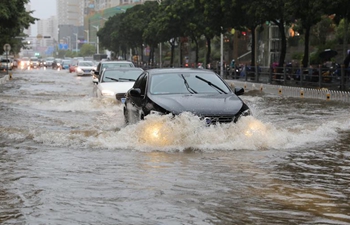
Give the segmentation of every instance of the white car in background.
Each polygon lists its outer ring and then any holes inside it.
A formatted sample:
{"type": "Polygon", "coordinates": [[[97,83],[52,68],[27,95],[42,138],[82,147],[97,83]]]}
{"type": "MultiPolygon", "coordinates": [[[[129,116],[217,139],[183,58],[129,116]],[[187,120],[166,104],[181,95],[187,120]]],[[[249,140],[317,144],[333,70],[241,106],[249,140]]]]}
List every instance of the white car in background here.
{"type": "Polygon", "coordinates": [[[92,75],[92,71],[96,70],[96,65],[91,61],[78,61],[77,65],[75,69],[76,74],[77,76],[92,75]]]}
{"type": "Polygon", "coordinates": [[[95,85],[93,90],[95,97],[105,97],[114,98],[118,101],[124,103],[125,99],[125,95],[128,90],[133,87],[135,80],[145,71],[141,68],[133,67],[119,67],[121,68],[116,68],[104,69],[98,80],[99,81],[94,81],[95,85]]]}

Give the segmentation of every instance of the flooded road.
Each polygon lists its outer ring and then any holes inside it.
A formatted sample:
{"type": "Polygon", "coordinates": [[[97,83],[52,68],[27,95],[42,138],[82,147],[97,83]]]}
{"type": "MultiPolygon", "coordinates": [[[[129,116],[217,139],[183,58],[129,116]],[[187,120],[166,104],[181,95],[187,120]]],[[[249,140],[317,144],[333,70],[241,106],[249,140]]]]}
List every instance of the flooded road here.
{"type": "Polygon", "coordinates": [[[121,105],[112,100],[103,100],[92,97],[93,86],[91,77],[78,77],[65,71],[48,70],[16,71],[13,75],[13,79],[0,86],[0,224],[201,224],[350,224],[350,126],[349,105],[341,102],[310,99],[292,98],[249,91],[242,97],[252,109],[254,116],[244,118],[235,124],[205,127],[198,118],[186,113],[172,120],[166,117],[153,116],[137,124],[125,127],[121,105]]]}

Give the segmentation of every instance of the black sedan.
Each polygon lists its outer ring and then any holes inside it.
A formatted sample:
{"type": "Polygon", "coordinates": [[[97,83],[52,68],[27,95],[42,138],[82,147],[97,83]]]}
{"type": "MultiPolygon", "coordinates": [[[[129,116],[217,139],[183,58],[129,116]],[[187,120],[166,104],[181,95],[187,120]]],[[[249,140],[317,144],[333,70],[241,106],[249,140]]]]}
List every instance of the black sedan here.
{"type": "Polygon", "coordinates": [[[189,112],[199,117],[205,121],[207,125],[219,123],[226,123],[235,122],[242,116],[251,115],[249,107],[237,96],[244,94],[244,88],[237,88],[233,91],[227,83],[211,70],[183,68],[168,68],[166,69],[153,69],[146,71],[139,76],[132,87],[126,94],[126,100],[124,106],[124,116],[126,124],[131,123],[135,123],[143,119],[150,114],[155,114],[162,115],[169,114],[178,115],[184,112],[189,112]]]}

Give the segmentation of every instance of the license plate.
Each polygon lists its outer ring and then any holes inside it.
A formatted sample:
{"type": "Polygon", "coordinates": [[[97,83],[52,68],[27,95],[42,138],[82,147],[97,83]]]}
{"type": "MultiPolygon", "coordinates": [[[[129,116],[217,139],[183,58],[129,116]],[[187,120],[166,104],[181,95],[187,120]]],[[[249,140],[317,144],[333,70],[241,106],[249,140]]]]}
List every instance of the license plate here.
{"type": "Polygon", "coordinates": [[[121,102],[124,104],[126,99],[125,98],[121,98],[121,102]]]}

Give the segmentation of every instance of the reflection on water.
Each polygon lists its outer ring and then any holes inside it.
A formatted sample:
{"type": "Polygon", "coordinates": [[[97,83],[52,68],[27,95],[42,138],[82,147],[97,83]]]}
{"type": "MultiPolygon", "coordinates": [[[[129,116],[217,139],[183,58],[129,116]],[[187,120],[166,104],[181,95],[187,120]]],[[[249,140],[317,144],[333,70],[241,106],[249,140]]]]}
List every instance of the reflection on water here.
{"type": "Polygon", "coordinates": [[[350,139],[348,106],[337,102],[283,97],[252,92],[242,97],[252,108],[254,117],[244,117],[237,123],[206,127],[199,118],[187,113],[175,118],[153,115],[137,124],[125,127],[121,106],[110,100],[95,99],[91,96],[92,82],[90,76],[77,79],[74,75],[61,71],[32,71],[15,74],[12,81],[0,86],[0,224],[350,224],[350,188],[350,154],[349,149],[350,139]]]}

